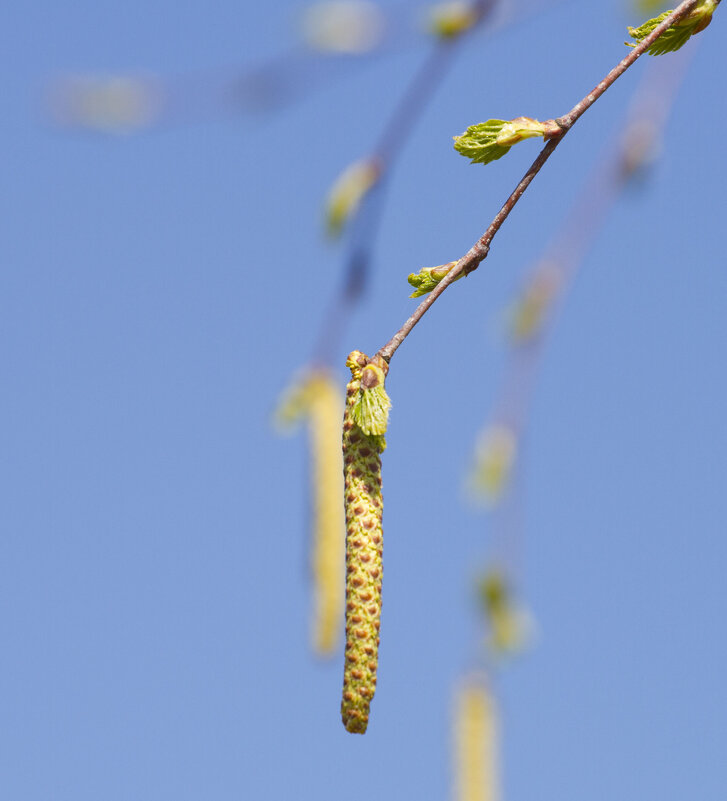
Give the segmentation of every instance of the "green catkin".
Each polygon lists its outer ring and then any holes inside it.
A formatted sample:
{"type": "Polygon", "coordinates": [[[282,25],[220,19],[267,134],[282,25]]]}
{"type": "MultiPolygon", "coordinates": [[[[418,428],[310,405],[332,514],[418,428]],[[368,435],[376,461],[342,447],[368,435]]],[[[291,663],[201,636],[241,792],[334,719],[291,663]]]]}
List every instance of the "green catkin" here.
{"type": "MultiPolygon", "coordinates": [[[[378,418],[371,426],[366,415],[361,414],[362,396],[373,390],[383,389],[383,381],[389,365],[380,357],[370,359],[359,351],[353,351],[345,362],[353,374],[347,388],[343,427],[343,440],[346,528],[346,640],[341,715],[344,726],[349,732],[364,734],[367,728],[370,704],[376,689],[381,602],[383,532],[382,528],[381,455],[385,447],[382,426],[378,418]],[[372,428],[381,433],[371,433],[372,428]]],[[[388,412],[388,397],[382,402],[388,412]]]]}

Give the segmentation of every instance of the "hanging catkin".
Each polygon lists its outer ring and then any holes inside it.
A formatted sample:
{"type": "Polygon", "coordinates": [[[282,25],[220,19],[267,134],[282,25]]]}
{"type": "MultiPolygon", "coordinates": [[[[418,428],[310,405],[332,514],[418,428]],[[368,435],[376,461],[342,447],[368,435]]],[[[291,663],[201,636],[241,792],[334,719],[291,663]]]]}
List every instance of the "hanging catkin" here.
{"type": "Polygon", "coordinates": [[[311,633],[312,645],[316,654],[322,657],[332,657],[339,646],[344,584],[341,573],[344,555],[344,516],[340,498],[342,487],[342,458],[340,444],[341,391],[336,381],[325,369],[309,368],[304,375],[295,380],[284,396],[276,411],[275,425],[284,432],[305,419],[308,426],[310,440],[312,509],[311,532],[311,567],[314,602],[311,633]]]}
{"type": "Polygon", "coordinates": [[[486,682],[478,677],[470,679],[457,690],[454,733],[455,793],[456,801],[496,801],[499,797],[497,753],[497,715],[494,699],[486,682]]]}
{"type": "Polygon", "coordinates": [[[314,609],[312,625],[312,644],[318,656],[332,657],[340,644],[340,625],[343,606],[343,582],[340,574],[343,561],[343,512],[340,502],[342,457],[338,445],[341,405],[341,391],[337,384],[327,375],[318,380],[317,389],[310,411],[310,436],[311,440],[313,512],[311,563],[314,593],[314,609]]]}
{"type": "Polygon", "coordinates": [[[370,359],[360,351],[352,351],[346,362],[352,374],[347,390],[343,427],[343,439],[346,529],[346,640],[343,690],[341,709],[342,720],[347,730],[354,733],[364,733],[367,729],[370,703],[376,689],[381,602],[383,533],[382,529],[381,454],[385,447],[384,437],[390,404],[384,389],[384,381],[388,366],[381,357],[370,359]]]}

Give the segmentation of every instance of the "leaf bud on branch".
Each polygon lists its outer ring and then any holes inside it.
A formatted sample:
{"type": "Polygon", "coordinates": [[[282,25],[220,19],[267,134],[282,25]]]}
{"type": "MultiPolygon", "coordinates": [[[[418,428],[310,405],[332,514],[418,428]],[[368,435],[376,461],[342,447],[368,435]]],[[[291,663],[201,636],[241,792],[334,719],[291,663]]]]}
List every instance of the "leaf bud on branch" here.
{"type": "Polygon", "coordinates": [[[557,121],[552,119],[543,122],[525,117],[519,117],[510,121],[495,119],[469,126],[462,135],[454,137],[455,142],[454,147],[460,154],[471,159],[471,163],[487,164],[504,156],[514,144],[529,138],[540,137],[546,140],[559,137],[565,132],[557,121]]]}

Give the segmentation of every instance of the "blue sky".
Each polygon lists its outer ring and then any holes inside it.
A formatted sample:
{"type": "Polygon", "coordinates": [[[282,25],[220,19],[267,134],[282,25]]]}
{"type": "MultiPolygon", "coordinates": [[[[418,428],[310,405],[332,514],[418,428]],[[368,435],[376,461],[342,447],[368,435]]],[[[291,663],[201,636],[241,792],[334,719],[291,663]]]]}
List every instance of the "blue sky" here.
{"type": "MultiPolygon", "coordinates": [[[[367,153],[430,45],[413,23],[424,4],[386,3],[398,27],[388,52],[365,63],[316,72],[316,88],[275,113],[248,114],[228,100],[236,76],[296,46],[295,20],[304,3],[51,2],[45,0],[3,10],[3,151],[0,334],[4,389],[0,396],[2,531],[0,554],[0,781],[3,797],[20,801],[298,799],[443,798],[450,792],[449,743],[452,689],[481,649],[472,583],[493,548],[493,519],[463,502],[462,484],[477,432],[493,411],[507,363],[501,316],[526,270],[545,248],[620,121],[644,65],[631,69],[573,129],[502,229],[480,271],[450,288],[395,355],[387,384],[393,405],[384,466],[385,576],[379,685],[366,737],[346,734],[338,715],[342,663],[314,661],[308,650],[307,461],[304,436],[280,440],[268,424],[277,396],[310,355],[321,316],[338,287],[345,249],[322,237],[321,204],[329,185],[347,164],[367,153]],[[136,135],[108,136],[56,125],[47,108],[48,87],[63,74],[157,74],[171,87],[179,113],[136,135]]],[[[717,799],[723,791],[727,736],[725,617],[727,426],[724,415],[727,278],[723,253],[725,73],[724,20],[719,12],[700,38],[664,135],[663,156],[644,182],[621,198],[597,236],[544,347],[522,461],[519,513],[524,538],[519,588],[538,622],[534,649],[495,677],[503,718],[504,799],[717,799]]],[[[555,117],[567,111],[624,55],[625,26],[640,21],[622,2],[546,3],[511,27],[466,43],[395,168],[368,293],[336,348],[341,380],[347,351],[379,349],[413,309],[406,274],[460,257],[478,237],[536,154],[537,144],[528,141],[488,168],[470,166],[451,148],[451,136],[488,117],[555,117]]]]}

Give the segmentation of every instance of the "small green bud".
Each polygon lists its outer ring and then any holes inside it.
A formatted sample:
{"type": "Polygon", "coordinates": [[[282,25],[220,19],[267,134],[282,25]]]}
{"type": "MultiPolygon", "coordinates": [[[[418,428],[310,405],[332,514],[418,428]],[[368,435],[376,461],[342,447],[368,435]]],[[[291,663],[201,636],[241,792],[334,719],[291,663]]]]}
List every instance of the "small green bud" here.
{"type": "Polygon", "coordinates": [[[505,155],[513,145],[525,139],[540,136],[546,139],[561,135],[563,130],[554,120],[538,121],[524,116],[508,121],[493,119],[471,126],[461,135],[454,138],[455,142],[454,147],[462,155],[471,159],[471,163],[481,163],[485,164],[498,159],[505,155]]]}
{"type": "MultiPolygon", "coordinates": [[[[408,276],[408,283],[416,290],[409,296],[415,298],[423,296],[432,291],[457,263],[455,260],[446,264],[430,268],[423,268],[417,273],[413,273],[408,276]]],[[[460,273],[454,280],[459,280],[464,273],[460,273]]]]}
{"type": "MultiPolygon", "coordinates": [[[[688,41],[691,36],[704,30],[711,22],[713,13],[721,0],[703,0],[677,23],[666,30],[651,46],[647,52],[651,55],[655,56],[678,50],[688,41]]],[[[627,46],[634,47],[651,33],[662,22],[674,11],[669,10],[654,18],[648,20],[637,28],[628,27],[629,34],[637,43],[625,42],[627,46]]]]}

